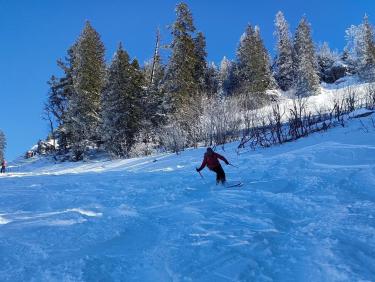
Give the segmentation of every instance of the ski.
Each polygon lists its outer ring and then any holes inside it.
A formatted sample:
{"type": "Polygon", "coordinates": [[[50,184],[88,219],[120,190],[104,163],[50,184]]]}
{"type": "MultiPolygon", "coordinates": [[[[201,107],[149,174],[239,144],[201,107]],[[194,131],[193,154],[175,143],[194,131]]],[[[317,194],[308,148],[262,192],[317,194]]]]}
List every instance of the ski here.
{"type": "Polygon", "coordinates": [[[225,184],[224,183],[225,188],[240,187],[244,185],[244,183],[239,181],[237,182],[229,182],[225,184]]]}

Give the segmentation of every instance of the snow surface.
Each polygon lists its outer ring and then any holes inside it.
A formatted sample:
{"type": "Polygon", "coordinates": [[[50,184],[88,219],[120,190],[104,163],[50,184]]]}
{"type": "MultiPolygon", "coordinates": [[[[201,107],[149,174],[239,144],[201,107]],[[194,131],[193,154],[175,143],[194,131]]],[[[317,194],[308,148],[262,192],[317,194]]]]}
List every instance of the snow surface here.
{"type": "Polygon", "coordinates": [[[55,164],[49,159],[31,159],[13,164],[12,172],[0,177],[0,281],[375,281],[375,129],[370,116],[360,119],[352,119],[346,128],[337,128],[280,146],[254,151],[243,150],[237,155],[235,143],[225,147],[224,155],[239,168],[224,166],[229,180],[242,180],[246,184],[240,188],[227,189],[215,185],[214,175],[207,170],[203,170],[204,180],[193,169],[199,165],[205,149],[187,150],[179,156],[168,154],[138,159],[55,164]]]}

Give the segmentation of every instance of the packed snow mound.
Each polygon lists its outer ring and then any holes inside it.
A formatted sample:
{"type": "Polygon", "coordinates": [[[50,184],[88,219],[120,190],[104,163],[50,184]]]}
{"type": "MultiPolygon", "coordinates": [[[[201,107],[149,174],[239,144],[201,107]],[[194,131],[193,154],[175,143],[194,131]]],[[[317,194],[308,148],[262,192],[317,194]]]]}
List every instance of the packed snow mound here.
{"type": "Polygon", "coordinates": [[[245,184],[242,188],[228,189],[215,185],[214,175],[207,170],[203,170],[204,180],[194,170],[200,164],[204,149],[187,150],[180,155],[167,154],[151,157],[123,160],[70,163],[55,163],[47,159],[30,159],[14,165],[13,171],[0,177],[1,196],[0,205],[0,281],[373,281],[375,274],[375,124],[371,115],[361,118],[351,119],[345,128],[335,128],[325,133],[318,133],[291,143],[266,149],[236,151],[236,142],[218,151],[240,168],[224,166],[229,180],[242,180],[245,184]]]}

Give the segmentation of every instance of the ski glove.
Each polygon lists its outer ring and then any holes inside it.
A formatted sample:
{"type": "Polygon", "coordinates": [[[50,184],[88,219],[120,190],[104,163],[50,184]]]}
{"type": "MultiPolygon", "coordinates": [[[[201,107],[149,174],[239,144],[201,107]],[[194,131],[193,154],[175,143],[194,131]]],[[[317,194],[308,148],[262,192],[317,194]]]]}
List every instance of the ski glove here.
{"type": "Polygon", "coordinates": [[[201,172],[200,171],[197,167],[196,170],[197,172],[201,172]]]}

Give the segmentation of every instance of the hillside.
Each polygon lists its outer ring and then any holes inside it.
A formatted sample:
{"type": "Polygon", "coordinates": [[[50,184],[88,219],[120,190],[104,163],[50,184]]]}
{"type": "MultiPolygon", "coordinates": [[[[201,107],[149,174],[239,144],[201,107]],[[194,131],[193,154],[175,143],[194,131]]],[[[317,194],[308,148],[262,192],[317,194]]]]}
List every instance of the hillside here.
{"type": "Polygon", "coordinates": [[[291,143],[266,149],[236,153],[236,143],[226,146],[223,154],[240,169],[225,166],[229,180],[242,180],[245,184],[242,188],[228,189],[215,185],[213,174],[204,169],[202,180],[193,168],[199,165],[204,149],[188,150],[178,156],[170,154],[138,159],[55,164],[48,159],[30,160],[16,164],[12,173],[0,177],[1,196],[0,207],[0,277],[2,281],[244,281],[371,281],[375,275],[375,190],[375,130],[371,117],[350,120],[347,127],[335,128],[325,133],[318,133],[291,143]]]}

